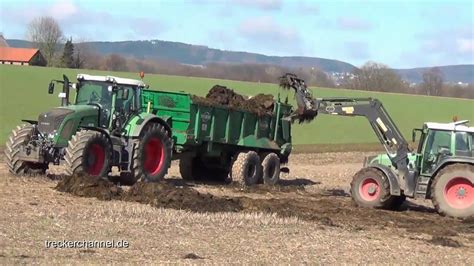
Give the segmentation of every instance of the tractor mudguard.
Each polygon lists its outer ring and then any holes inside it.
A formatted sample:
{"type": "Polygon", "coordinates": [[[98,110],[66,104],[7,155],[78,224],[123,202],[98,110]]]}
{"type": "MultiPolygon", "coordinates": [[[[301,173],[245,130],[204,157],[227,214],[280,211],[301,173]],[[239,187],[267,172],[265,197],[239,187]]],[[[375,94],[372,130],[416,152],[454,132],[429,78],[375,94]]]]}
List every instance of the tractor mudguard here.
{"type": "Polygon", "coordinates": [[[388,167],[384,165],[378,164],[370,164],[366,166],[369,167],[377,169],[383,172],[387,177],[389,181],[390,187],[390,194],[393,195],[397,196],[401,195],[400,185],[398,179],[397,175],[393,170],[388,167]]]}
{"type": "Polygon", "coordinates": [[[142,130],[147,124],[153,122],[158,123],[164,126],[165,128],[170,134],[171,136],[172,130],[170,124],[171,124],[172,118],[169,116],[163,116],[159,117],[153,114],[143,113],[139,115],[138,115],[132,119],[130,121],[126,127],[128,128],[128,136],[131,137],[139,137],[142,130]]]}
{"type": "Polygon", "coordinates": [[[32,125],[37,125],[38,123],[38,121],[32,120],[28,120],[24,119],[20,121],[28,123],[32,125]]]}
{"type": "Polygon", "coordinates": [[[472,157],[463,157],[457,156],[455,157],[446,157],[441,160],[440,160],[432,174],[432,176],[434,176],[443,168],[447,165],[455,163],[464,163],[474,165],[474,158],[472,157]]]}
{"type": "Polygon", "coordinates": [[[112,148],[113,144],[109,131],[103,128],[97,127],[80,126],[79,129],[83,129],[97,131],[103,133],[107,138],[112,148]]]}

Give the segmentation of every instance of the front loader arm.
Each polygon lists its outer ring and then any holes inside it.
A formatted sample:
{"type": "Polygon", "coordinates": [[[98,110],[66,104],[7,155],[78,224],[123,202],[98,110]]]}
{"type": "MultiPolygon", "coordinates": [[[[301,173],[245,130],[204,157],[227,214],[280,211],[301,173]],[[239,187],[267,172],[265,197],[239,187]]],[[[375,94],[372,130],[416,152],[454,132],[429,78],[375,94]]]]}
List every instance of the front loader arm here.
{"type": "Polygon", "coordinates": [[[318,98],[316,101],[317,109],[319,113],[335,115],[350,116],[361,116],[366,117],[380,142],[383,146],[394,164],[398,165],[400,161],[408,158],[408,154],[410,151],[408,147],[408,143],[405,139],[396,125],[393,121],[380,101],[376,99],[368,98],[318,98]]]}
{"type": "Polygon", "coordinates": [[[371,126],[380,142],[384,147],[392,163],[396,168],[401,176],[405,178],[406,185],[405,190],[405,195],[412,195],[414,186],[414,171],[409,169],[408,162],[409,162],[408,155],[410,152],[408,144],[398,128],[382,104],[378,99],[368,98],[312,98],[311,94],[303,80],[298,78],[293,74],[285,74],[280,80],[280,86],[287,89],[291,88],[295,90],[295,96],[298,107],[297,111],[290,115],[287,119],[305,121],[312,120],[319,113],[334,115],[351,116],[362,116],[368,119],[371,126]]]}

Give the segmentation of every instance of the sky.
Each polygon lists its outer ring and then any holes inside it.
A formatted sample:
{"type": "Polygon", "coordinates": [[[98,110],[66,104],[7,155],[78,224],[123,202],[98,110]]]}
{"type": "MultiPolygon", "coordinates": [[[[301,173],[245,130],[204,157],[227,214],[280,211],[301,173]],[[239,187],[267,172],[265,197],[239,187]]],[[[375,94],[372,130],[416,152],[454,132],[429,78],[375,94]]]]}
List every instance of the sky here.
{"type": "Polygon", "coordinates": [[[77,41],[165,40],[206,46],[224,50],[243,51],[282,56],[309,56],[341,60],[359,66],[368,61],[380,62],[395,68],[405,68],[440,65],[463,64],[474,64],[474,1],[409,0],[387,1],[363,1],[335,0],[331,1],[297,0],[140,0],[131,1],[119,0],[112,1],[86,0],[0,0],[0,30],[7,39],[26,39],[27,26],[33,18],[41,16],[52,16],[59,22],[65,36],[77,41]]]}

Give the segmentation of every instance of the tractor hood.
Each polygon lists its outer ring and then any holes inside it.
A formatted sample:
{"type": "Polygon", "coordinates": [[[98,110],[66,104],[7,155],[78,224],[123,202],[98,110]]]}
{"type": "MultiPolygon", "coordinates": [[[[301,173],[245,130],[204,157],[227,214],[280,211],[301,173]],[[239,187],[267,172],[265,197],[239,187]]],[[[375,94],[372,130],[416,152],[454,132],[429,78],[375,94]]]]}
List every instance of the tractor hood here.
{"type": "Polygon", "coordinates": [[[65,107],[58,107],[54,108],[47,112],[40,114],[38,118],[38,129],[42,134],[47,135],[55,134],[59,130],[61,126],[65,127],[64,126],[63,122],[69,122],[66,120],[73,120],[78,122],[82,118],[91,116],[96,118],[98,114],[98,108],[93,106],[87,105],[70,105],[65,107]]]}
{"type": "MultiPolygon", "coordinates": [[[[366,157],[364,164],[364,168],[365,167],[372,164],[378,164],[386,166],[392,166],[392,163],[388,155],[386,154],[378,154],[380,155],[366,157]]],[[[408,153],[408,158],[410,164],[411,162],[414,166],[416,159],[416,154],[414,153],[408,153]]]]}

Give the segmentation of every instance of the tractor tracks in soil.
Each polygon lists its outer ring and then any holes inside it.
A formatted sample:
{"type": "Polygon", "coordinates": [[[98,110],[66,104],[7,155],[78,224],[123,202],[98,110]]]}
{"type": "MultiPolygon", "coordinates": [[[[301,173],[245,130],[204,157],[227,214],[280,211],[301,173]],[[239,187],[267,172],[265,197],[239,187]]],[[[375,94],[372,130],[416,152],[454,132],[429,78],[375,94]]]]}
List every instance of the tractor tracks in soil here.
{"type": "Polygon", "coordinates": [[[81,177],[65,177],[57,184],[56,189],[60,191],[83,197],[93,197],[103,200],[117,200],[137,202],[158,207],[185,210],[193,212],[253,212],[274,213],[282,217],[293,217],[331,227],[337,227],[352,231],[363,231],[375,229],[384,230],[396,230],[403,229],[407,236],[424,234],[431,235],[436,243],[451,243],[449,237],[465,235],[472,239],[474,235],[474,219],[467,219],[463,220],[440,216],[433,209],[407,202],[399,211],[390,211],[355,207],[348,195],[338,190],[330,190],[319,193],[308,192],[303,185],[291,186],[274,186],[270,187],[261,185],[244,188],[234,185],[213,185],[212,189],[201,190],[195,183],[188,183],[178,179],[168,179],[160,183],[144,183],[140,182],[130,187],[121,187],[101,178],[83,176],[81,177]]]}

